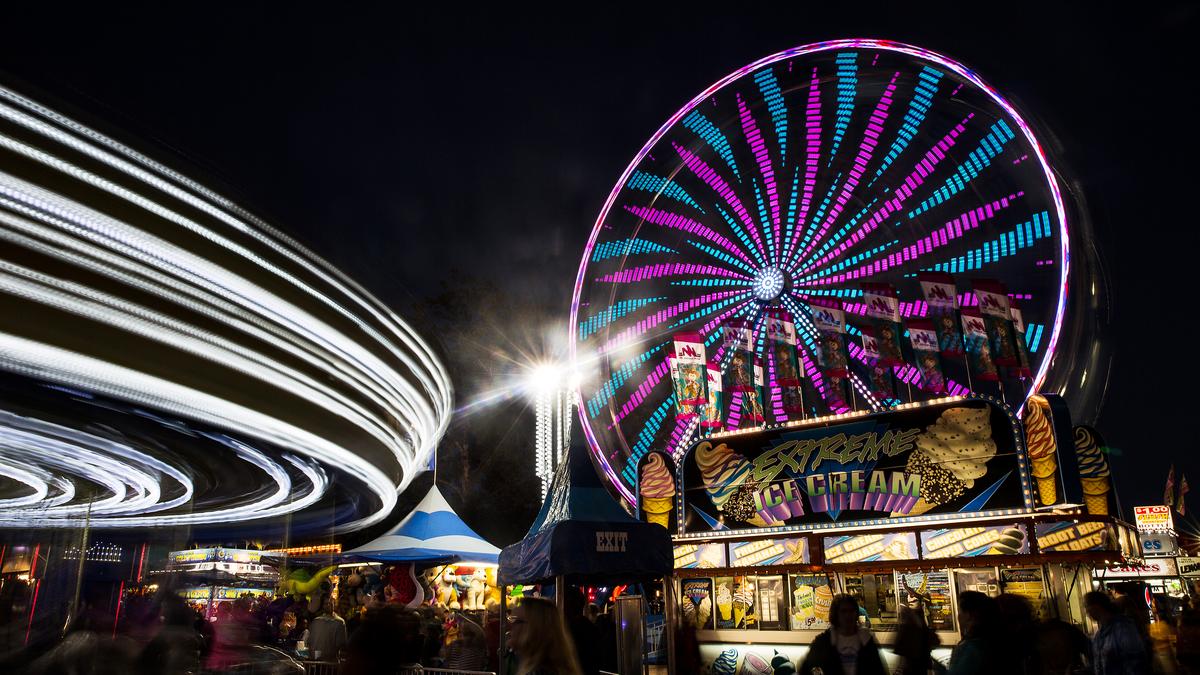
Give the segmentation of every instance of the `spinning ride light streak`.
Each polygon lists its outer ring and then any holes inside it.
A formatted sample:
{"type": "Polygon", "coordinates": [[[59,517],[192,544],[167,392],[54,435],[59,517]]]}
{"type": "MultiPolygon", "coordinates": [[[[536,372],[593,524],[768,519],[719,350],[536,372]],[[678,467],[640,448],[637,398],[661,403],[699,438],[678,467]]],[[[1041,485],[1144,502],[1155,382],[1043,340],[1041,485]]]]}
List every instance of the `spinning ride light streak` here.
{"type": "Polygon", "coordinates": [[[79,402],[138,419],[138,439],[126,438],[108,414],[106,432],[97,434],[94,420],[72,419],[26,405],[0,412],[0,526],[78,526],[90,507],[92,528],[233,523],[303,511],[327,496],[333,499],[339,529],[357,529],[387,517],[401,492],[428,461],[448,422],[452,388],[446,372],[425,342],[403,320],[333,267],[224,197],[104,135],[9,90],[0,87],[0,370],[33,386],[57,388],[79,411],[79,402]],[[257,483],[238,494],[222,493],[221,481],[198,475],[197,466],[216,457],[237,485],[256,475],[257,483]],[[148,442],[143,432],[147,423],[164,431],[148,442]]]}
{"type": "MultiPolygon", "coordinates": [[[[762,327],[766,312],[779,307],[793,314],[798,331],[800,359],[820,396],[829,399],[827,384],[814,364],[816,331],[808,310],[810,301],[841,300],[851,321],[848,338],[861,339],[852,322],[865,316],[862,283],[887,283],[899,290],[903,318],[927,316],[916,276],[923,271],[960,276],[960,303],[976,305],[969,282],[972,277],[998,279],[1021,304],[1034,375],[1018,395],[1060,383],[1065,375],[1051,370],[1063,323],[1070,255],[1066,215],[1056,178],[1033,132],[1012,105],[965,66],[921,48],[879,40],[845,40],[801,46],[757,61],[713,84],[667,121],[633,159],[610,194],[593,228],[576,279],[570,325],[574,352],[600,355],[582,368],[579,415],[593,455],[615,490],[632,503],[637,462],[651,449],[681,453],[695,433],[695,425],[673,414],[675,399],[664,356],[674,333],[701,334],[710,359],[722,360],[721,330],[732,321],[748,321],[757,332],[757,361],[766,369],[768,396],[778,396],[770,354],[765,353],[762,327]]],[[[882,404],[856,375],[849,382],[860,406],[875,409],[882,404]]],[[[775,421],[788,419],[777,399],[767,399],[775,421]]],[[[862,364],[867,355],[855,344],[850,359],[862,364]]],[[[899,381],[911,382],[912,367],[895,372],[899,381]]],[[[969,388],[959,381],[950,390],[962,394],[969,388]]]]}

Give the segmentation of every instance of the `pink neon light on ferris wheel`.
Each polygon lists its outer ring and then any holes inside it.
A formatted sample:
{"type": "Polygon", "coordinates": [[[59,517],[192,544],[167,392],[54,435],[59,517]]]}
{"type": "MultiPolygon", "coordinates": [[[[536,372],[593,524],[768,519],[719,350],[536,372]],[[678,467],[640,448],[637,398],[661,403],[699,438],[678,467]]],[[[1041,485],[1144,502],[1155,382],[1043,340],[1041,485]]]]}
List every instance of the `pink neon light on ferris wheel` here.
{"type": "MultiPolygon", "coordinates": [[[[762,201],[774,225],[773,240],[766,236],[760,237],[749,212],[755,205],[737,197],[724,178],[699,156],[674,142],[659,151],[670,151],[711,189],[726,198],[729,205],[727,220],[731,226],[743,228],[748,236],[741,249],[736,242],[701,223],[681,219],[677,216],[641,207],[641,214],[654,215],[647,222],[700,234],[726,253],[746,263],[752,262],[742,249],[756,257],[766,254],[771,245],[786,252],[785,257],[801,253],[795,260],[798,275],[816,274],[824,264],[840,259],[848,249],[860,244],[872,230],[887,227],[887,222],[903,212],[901,202],[912,194],[963,132],[974,113],[952,130],[949,139],[936,143],[920,167],[912,174],[915,178],[906,185],[897,185],[897,193],[906,192],[903,197],[881,203],[864,225],[831,249],[827,247],[811,253],[834,225],[854,185],[838,192],[834,210],[823,216],[821,228],[805,249],[798,236],[786,242],[780,240],[779,215],[784,208],[780,191],[791,179],[772,166],[763,144],[762,129],[748,113],[739,93],[737,100],[739,107],[734,129],[744,130],[750,151],[764,177],[762,201]]],[[[1069,280],[1070,248],[1067,218],[1059,186],[1042,147],[1023,118],[1007,100],[969,68],[935,52],[898,42],[870,39],[852,39],[809,44],[773,54],[732,72],[703,91],[664,123],[633,158],[608,196],[591,232],[576,278],[570,315],[571,357],[576,360],[581,301],[596,299],[582,297],[599,238],[619,196],[630,183],[630,179],[665,137],[692,113],[726,87],[750,74],[789,59],[824,52],[865,49],[903,54],[942,68],[971,83],[1004,112],[1002,117],[1015,125],[1037,159],[1052,204],[1047,204],[1057,218],[1059,267],[1052,327],[1033,381],[1032,391],[1037,391],[1044,383],[1061,335],[1069,280]]],[[[823,277],[835,281],[846,281],[888,270],[916,255],[924,256],[962,235],[962,226],[947,222],[944,230],[879,260],[847,268],[834,276],[823,277]]],[[[604,396],[590,401],[581,390],[579,411],[581,424],[594,457],[616,489],[631,503],[635,501],[632,491],[621,480],[608,458],[614,448],[607,447],[598,439],[589,410],[604,404],[604,396]]],[[[804,120],[815,121],[797,138],[809,154],[819,154],[828,139],[822,139],[818,68],[811,68],[811,85],[805,101],[791,110],[793,114],[805,114],[804,120]]],[[[638,267],[610,275],[608,281],[641,281],[653,277],[657,283],[668,284],[683,274],[681,264],[657,264],[639,266],[646,272],[638,272],[638,267]]],[[[812,211],[820,212],[817,206],[822,196],[816,189],[816,171],[810,162],[799,182],[803,198],[799,206],[801,227],[812,211]]],[[[638,401],[626,400],[620,407],[620,416],[612,421],[617,425],[647,396],[647,392],[663,377],[658,362],[648,366],[656,375],[655,382],[630,382],[638,401]]],[[[894,76],[888,92],[870,116],[875,136],[881,130],[892,105],[891,114],[900,115],[891,96],[896,84],[894,76]]],[[[858,157],[862,161],[852,169],[855,184],[868,180],[870,176],[862,172],[862,166],[877,149],[860,144],[858,157]]],[[[640,338],[648,344],[663,337],[640,329],[622,331],[622,345],[640,338]]],[[[737,284],[740,274],[709,270],[714,278],[723,279],[725,284],[737,284]]],[[[924,302],[905,303],[906,313],[924,314],[924,302]]],[[[968,215],[970,227],[976,227],[983,220],[973,213],[968,215]]],[[[1027,159],[1027,153],[1005,164],[1015,166],[1027,159]]],[[[736,308],[722,307],[718,316],[730,316],[736,308]]],[[[842,141],[844,127],[835,134],[834,143],[842,141]]],[[[964,84],[959,84],[949,95],[956,97],[964,84]]],[[[910,382],[912,373],[906,369],[903,379],[910,382]]],[[[710,316],[705,319],[707,326],[717,322],[710,316]]],[[[721,287],[701,290],[711,294],[721,287]]],[[[853,153],[847,144],[843,156],[853,153]]],[[[609,387],[621,378],[614,375],[609,387]]],[[[802,77],[808,80],[809,72],[806,68],[802,77]]],[[[609,301],[616,297],[615,285],[609,301]]],[[[668,419],[667,427],[675,427],[668,419]]],[[[878,53],[871,66],[879,60],[878,53]]],[[[988,219],[996,214],[987,212],[988,219]]]]}

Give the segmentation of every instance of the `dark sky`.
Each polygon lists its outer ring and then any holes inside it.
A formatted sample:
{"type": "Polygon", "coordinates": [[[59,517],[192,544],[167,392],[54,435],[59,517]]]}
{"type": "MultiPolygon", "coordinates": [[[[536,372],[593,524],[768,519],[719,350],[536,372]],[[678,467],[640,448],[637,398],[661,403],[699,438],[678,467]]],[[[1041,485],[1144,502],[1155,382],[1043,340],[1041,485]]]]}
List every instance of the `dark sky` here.
{"type": "MultiPolygon", "coordinates": [[[[1189,425],[1196,370],[1194,320],[1173,301],[1195,283],[1196,224],[1195,56],[1191,44],[1200,25],[1196,6],[1144,3],[1122,14],[1056,7],[1056,3],[987,6],[986,13],[970,14],[970,5],[896,3],[886,11],[854,3],[788,3],[797,9],[700,10],[668,3],[656,14],[643,3],[628,13],[597,9],[518,14],[457,9],[442,15],[327,7],[319,12],[288,8],[110,7],[78,10],[56,6],[10,19],[0,50],[0,70],[8,83],[88,114],[84,118],[147,142],[158,156],[178,155],[235,198],[310,246],[402,312],[419,312],[434,298],[465,297],[514,310],[498,313],[496,345],[508,353],[538,349],[542,333],[564,322],[580,253],[603,200],[629,159],[661,123],[700,90],[745,63],[798,44],[843,37],[884,37],[929,47],[969,65],[1028,112],[1059,159],[1059,169],[1083,188],[1113,289],[1110,340],[1116,352],[1106,403],[1097,426],[1123,454],[1113,460],[1124,504],[1158,503],[1168,463],[1200,476],[1189,425]]],[[[519,437],[532,427],[510,401],[500,439],[492,427],[458,443],[471,446],[487,480],[510,478],[531,492],[530,470],[511,467],[519,437]]],[[[532,515],[530,506],[496,522],[479,515],[478,528],[498,540],[518,536],[532,515]]],[[[456,372],[463,399],[488,383],[476,373],[456,372]]]]}

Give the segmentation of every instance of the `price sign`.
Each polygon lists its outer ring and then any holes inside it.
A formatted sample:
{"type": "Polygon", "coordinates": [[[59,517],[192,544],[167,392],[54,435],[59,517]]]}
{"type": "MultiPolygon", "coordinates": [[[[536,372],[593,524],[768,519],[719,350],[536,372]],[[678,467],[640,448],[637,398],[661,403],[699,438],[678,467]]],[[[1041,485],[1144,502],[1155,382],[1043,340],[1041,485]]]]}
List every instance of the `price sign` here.
{"type": "Polygon", "coordinates": [[[1134,507],[1136,525],[1139,532],[1150,532],[1173,531],[1173,521],[1170,508],[1165,505],[1156,505],[1152,506],[1140,506],[1134,507]]]}

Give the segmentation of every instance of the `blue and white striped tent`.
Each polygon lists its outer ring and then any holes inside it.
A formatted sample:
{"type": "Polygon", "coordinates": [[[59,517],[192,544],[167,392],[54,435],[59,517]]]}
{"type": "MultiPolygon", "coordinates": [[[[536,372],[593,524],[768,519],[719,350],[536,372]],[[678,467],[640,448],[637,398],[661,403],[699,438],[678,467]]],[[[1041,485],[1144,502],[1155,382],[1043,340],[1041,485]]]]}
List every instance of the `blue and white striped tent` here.
{"type": "Polygon", "coordinates": [[[342,558],[352,561],[406,562],[450,563],[463,561],[487,563],[497,563],[500,551],[471,529],[451,508],[435,485],[413,511],[389,532],[362,546],[342,553],[342,558]]]}

